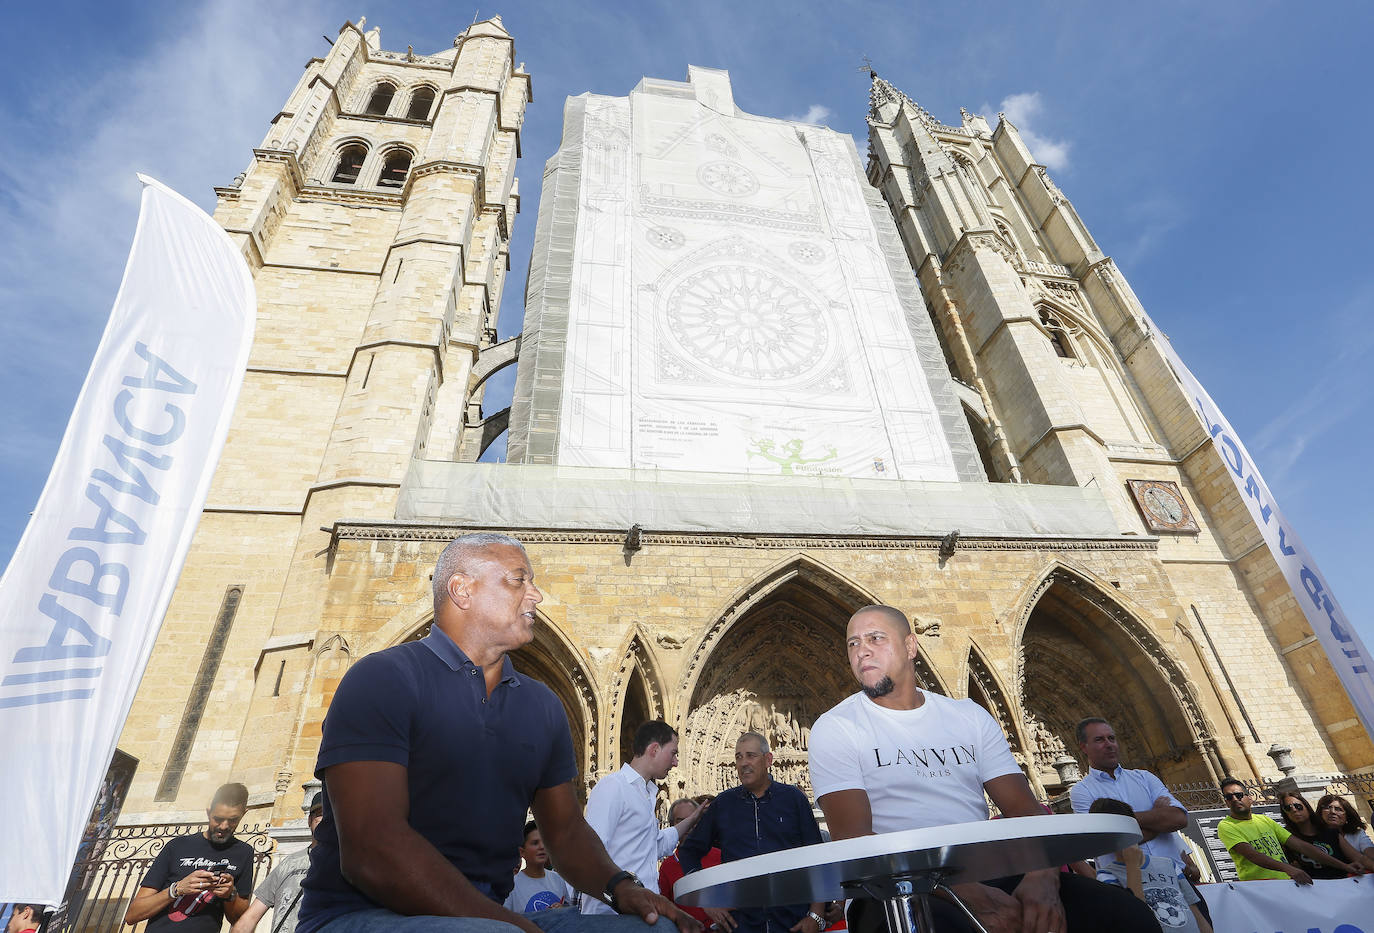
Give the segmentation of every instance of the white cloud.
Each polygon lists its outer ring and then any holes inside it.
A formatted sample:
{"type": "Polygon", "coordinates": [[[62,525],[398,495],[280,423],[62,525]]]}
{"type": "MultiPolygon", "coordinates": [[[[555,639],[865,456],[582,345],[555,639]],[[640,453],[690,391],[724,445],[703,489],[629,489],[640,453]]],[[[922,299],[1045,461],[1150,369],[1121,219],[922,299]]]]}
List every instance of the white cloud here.
{"type": "Polygon", "coordinates": [[[819,104],[812,104],[803,115],[790,115],[784,119],[793,122],[798,122],[812,124],[822,124],[832,115],[832,111],[826,106],[819,104]]]}
{"type": "MultiPolygon", "coordinates": [[[[1065,140],[1057,140],[1041,135],[1035,128],[1035,124],[1044,109],[1040,91],[1022,93],[1013,94],[1003,99],[996,111],[1003,114],[1017,129],[1035,159],[1051,170],[1062,171],[1068,168],[1071,143],[1065,140]]],[[[994,109],[985,105],[985,111],[994,109]]]]}
{"type": "Polygon", "coordinates": [[[7,366],[0,368],[0,397],[23,401],[0,408],[0,429],[8,439],[0,456],[0,472],[12,480],[0,497],[0,554],[34,501],[113,302],[134,230],[141,191],[134,172],[147,172],[211,211],[216,201],[210,187],[226,184],[250,163],[252,151],[298,80],[307,51],[328,52],[319,34],[343,23],[321,14],[315,0],[280,7],[265,0],[214,0],[201,7],[187,5],[185,16],[165,17],[169,32],[142,32],[137,43],[108,42],[99,59],[73,74],[59,57],[54,68],[35,68],[28,98],[15,108],[0,143],[0,243],[0,344],[7,348],[7,366]]]}
{"type": "Polygon", "coordinates": [[[318,37],[320,16],[307,4],[293,4],[289,14],[264,0],[238,2],[219,1],[208,4],[177,34],[149,37],[137,56],[112,57],[105,67],[106,80],[89,83],[45,85],[45,97],[28,109],[35,125],[19,127],[0,141],[0,166],[25,166],[23,183],[8,186],[15,199],[2,222],[24,235],[5,237],[10,245],[0,259],[0,293],[7,302],[23,295],[32,313],[53,301],[78,306],[81,314],[103,319],[114,296],[106,281],[89,273],[113,269],[116,277],[132,235],[140,189],[133,173],[141,171],[159,178],[209,210],[215,205],[210,186],[226,184],[252,160],[250,147],[266,133],[269,116],[280,109],[300,73],[303,52],[312,37],[323,55],[327,49],[318,37]],[[83,270],[79,275],[58,277],[53,269],[83,270]]]}

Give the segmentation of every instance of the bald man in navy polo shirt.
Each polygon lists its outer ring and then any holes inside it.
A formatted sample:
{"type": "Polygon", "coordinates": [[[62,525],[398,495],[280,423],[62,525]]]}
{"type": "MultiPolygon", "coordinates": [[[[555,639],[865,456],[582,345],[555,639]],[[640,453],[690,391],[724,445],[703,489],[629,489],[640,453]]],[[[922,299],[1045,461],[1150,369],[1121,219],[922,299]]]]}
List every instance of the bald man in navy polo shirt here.
{"type": "Polygon", "coordinates": [[[517,539],[484,532],[460,537],[441,554],[433,578],[435,617],[429,636],[361,658],[342,679],[326,717],[315,772],[326,788],[326,804],[304,889],[297,933],[516,933],[647,933],[646,923],[658,925],[657,933],[698,933],[701,925],[614,864],[584,818],[574,790],[576,770],[568,724],[561,704],[547,686],[516,672],[506,654],[532,641],[540,594],[525,550],[517,539]],[[606,898],[622,916],[590,917],[568,909],[518,915],[501,906],[512,887],[527,809],[531,807],[552,860],[568,883],[589,895],[606,898]]]}

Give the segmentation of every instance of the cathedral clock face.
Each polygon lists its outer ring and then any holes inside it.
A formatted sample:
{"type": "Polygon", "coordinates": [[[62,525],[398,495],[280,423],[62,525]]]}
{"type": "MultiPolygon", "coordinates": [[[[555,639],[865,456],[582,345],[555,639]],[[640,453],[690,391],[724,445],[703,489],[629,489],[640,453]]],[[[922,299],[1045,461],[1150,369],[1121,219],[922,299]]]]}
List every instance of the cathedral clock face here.
{"type": "Polygon", "coordinates": [[[1170,481],[1130,480],[1128,486],[1149,530],[1156,533],[1197,533],[1199,529],[1176,483],[1170,481]]]}

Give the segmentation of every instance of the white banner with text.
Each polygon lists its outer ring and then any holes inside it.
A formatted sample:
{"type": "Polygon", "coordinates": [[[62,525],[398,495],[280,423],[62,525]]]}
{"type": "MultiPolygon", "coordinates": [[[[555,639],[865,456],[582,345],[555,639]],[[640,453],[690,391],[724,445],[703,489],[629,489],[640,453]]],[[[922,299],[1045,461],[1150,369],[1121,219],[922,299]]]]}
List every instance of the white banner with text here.
{"type": "Polygon", "coordinates": [[[151,178],[139,176],[144,185],[137,229],[113,309],[35,511],[0,582],[0,733],[5,739],[7,761],[0,773],[0,792],[14,844],[0,847],[0,901],[59,903],[83,832],[162,622],[203,507],[241,386],[254,331],[256,300],[250,272],[231,238],[201,209],[151,178]]]}
{"type": "Polygon", "coordinates": [[[1319,880],[1303,887],[1289,880],[1252,881],[1204,885],[1199,888],[1210,910],[1215,933],[1374,933],[1374,875],[1360,879],[1319,880]]]}
{"type": "Polygon", "coordinates": [[[1228,473],[1331,663],[1366,730],[1374,733],[1374,681],[1368,651],[1345,615],[1317,564],[1282,512],[1246,448],[1217,405],[1165,338],[1158,342],[1228,468],[1228,473]]]}

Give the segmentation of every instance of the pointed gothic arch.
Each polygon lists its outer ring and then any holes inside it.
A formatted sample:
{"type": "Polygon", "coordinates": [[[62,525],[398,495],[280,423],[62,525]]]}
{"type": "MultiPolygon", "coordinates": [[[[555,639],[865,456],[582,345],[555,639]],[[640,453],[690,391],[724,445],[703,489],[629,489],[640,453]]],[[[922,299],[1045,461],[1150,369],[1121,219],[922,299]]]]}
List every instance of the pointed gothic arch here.
{"type": "Polygon", "coordinates": [[[1025,771],[1037,793],[1044,791],[1039,775],[1038,757],[1030,736],[1026,734],[1016,705],[991,664],[976,643],[971,640],[966,661],[967,675],[967,695],[990,713],[998,722],[1002,729],[1015,758],[1025,771]]]}
{"type": "MultiPolygon", "coordinates": [[[[774,772],[778,779],[810,790],[807,753],[811,726],[819,715],[856,689],[842,648],[848,619],[857,610],[880,600],[809,555],[795,553],[732,595],[689,658],[677,694],[688,702],[682,728],[681,763],[673,795],[717,792],[738,783],[733,768],[734,743],[743,731],[756,731],[768,738],[774,755],[774,772]]],[[[943,693],[948,692],[923,655],[917,661],[918,676],[924,687],[943,693]]]]}
{"type": "Polygon", "coordinates": [[[1167,782],[1217,779],[1220,768],[1215,739],[1187,670],[1162,642],[1125,595],[1089,573],[1056,560],[1027,592],[1012,625],[1018,646],[1018,690],[1024,730],[1039,744],[1051,749],[1061,742],[1070,755],[1078,754],[1073,729],[1084,716],[1101,716],[1111,722],[1123,745],[1123,760],[1132,767],[1149,768],[1167,782]]]}
{"type": "Polygon", "coordinates": [[[606,770],[616,768],[619,762],[630,761],[634,731],[644,722],[655,719],[666,719],[663,681],[656,658],[648,647],[648,640],[636,622],[621,654],[621,662],[610,687],[611,706],[608,719],[614,732],[609,737],[618,756],[605,762],[606,770]]]}

